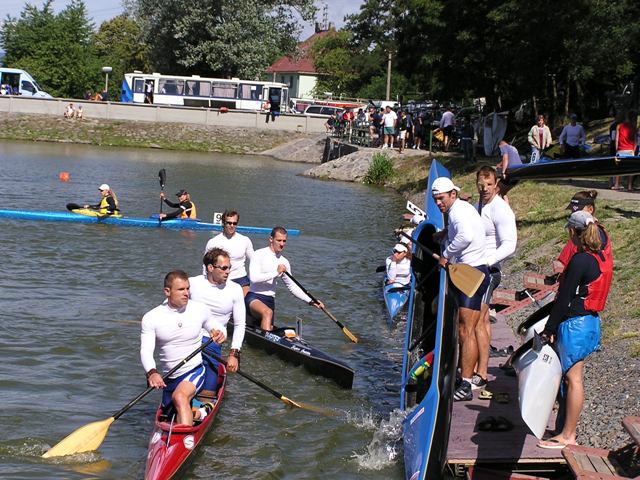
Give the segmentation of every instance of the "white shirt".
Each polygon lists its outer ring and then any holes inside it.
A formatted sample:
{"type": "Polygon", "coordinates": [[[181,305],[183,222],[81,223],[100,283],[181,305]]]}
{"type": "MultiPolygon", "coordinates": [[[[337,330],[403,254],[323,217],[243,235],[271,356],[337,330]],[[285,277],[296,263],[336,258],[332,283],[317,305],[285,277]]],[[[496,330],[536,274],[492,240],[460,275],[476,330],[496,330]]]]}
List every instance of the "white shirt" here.
{"type": "Polygon", "coordinates": [[[384,112],[383,117],[384,127],[395,127],[397,119],[397,115],[392,109],[389,113],[384,112]]]}
{"type": "Polygon", "coordinates": [[[386,260],[386,273],[387,279],[395,284],[402,285],[408,285],[411,280],[411,271],[410,267],[411,263],[409,259],[405,257],[399,262],[394,262],[391,255],[386,260]]]}
{"type": "Polygon", "coordinates": [[[205,248],[205,253],[216,247],[221,248],[228,253],[231,261],[231,269],[229,279],[232,280],[247,276],[245,264],[246,259],[250,261],[254,252],[253,246],[251,240],[247,237],[236,232],[231,238],[227,238],[224,233],[220,233],[208,241],[205,248]]]}
{"type": "MultiPolygon", "coordinates": [[[[284,264],[288,273],[293,274],[288,260],[281,254],[277,255],[272,251],[270,247],[265,247],[254,252],[249,270],[250,286],[250,291],[254,293],[275,297],[277,280],[280,275],[277,270],[279,264],[284,264]]],[[[307,295],[292,281],[286,275],[282,275],[281,278],[291,293],[301,300],[307,303],[311,302],[311,298],[307,295]]]]}
{"type": "Polygon", "coordinates": [[[459,199],[456,199],[448,212],[448,239],[446,247],[443,252],[443,256],[453,263],[462,263],[474,266],[485,265],[485,241],[484,226],[480,216],[474,206],[467,202],[459,199]]]}
{"type": "Polygon", "coordinates": [[[586,136],[585,131],[582,125],[578,124],[575,125],[569,124],[563,127],[563,129],[559,138],[560,144],[567,144],[574,147],[586,143],[586,136]]]}
{"type": "MultiPolygon", "coordinates": [[[[159,347],[159,359],[165,374],[202,345],[201,329],[205,328],[209,332],[213,329],[225,331],[223,325],[215,318],[211,316],[206,306],[195,301],[189,301],[186,306],[181,309],[172,309],[166,301],[144,315],[141,324],[141,336],[140,357],[145,372],[157,367],[154,358],[155,346],[159,347]]],[[[201,355],[197,354],[169,377],[175,378],[193,369],[202,363],[201,355]]]]}
{"type": "Polygon", "coordinates": [[[500,196],[496,195],[491,201],[483,206],[481,216],[484,225],[485,235],[485,254],[486,264],[491,267],[501,269],[501,262],[512,255],[515,251],[517,242],[517,231],[515,215],[510,207],[500,196]]]}
{"type": "MultiPolygon", "coordinates": [[[[228,322],[233,314],[234,330],[231,344],[231,348],[241,349],[245,333],[246,317],[246,308],[244,302],[244,296],[242,287],[238,284],[229,280],[223,285],[212,284],[204,275],[189,277],[190,287],[190,295],[192,299],[207,306],[211,315],[223,326],[225,332],[228,322]]],[[[202,331],[202,336],[209,336],[209,331],[202,331]]]]}

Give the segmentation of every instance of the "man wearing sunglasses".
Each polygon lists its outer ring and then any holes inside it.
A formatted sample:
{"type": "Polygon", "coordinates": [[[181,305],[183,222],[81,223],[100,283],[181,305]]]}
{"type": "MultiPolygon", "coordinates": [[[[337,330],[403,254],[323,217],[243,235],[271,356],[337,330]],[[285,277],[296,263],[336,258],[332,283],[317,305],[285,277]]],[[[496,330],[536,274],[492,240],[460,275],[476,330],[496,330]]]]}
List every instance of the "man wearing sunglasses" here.
{"type": "Polygon", "coordinates": [[[256,251],[251,261],[249,271],[249,277],[251,281],[250,290],[245,299],[245,303],[251,316],[260,321],[260,328],[270,332],[273,328],[273,319],[275,308],[275,298],[277,279],[281,278],[291,293],[301,300],[320,309],[324,308],[323,302],[315,302],[283,272],[288,272],[292,274],[290,262],[281,254],[287,243],[287,230],[282,227],[273,227],[269,239],[269,246],[256,251]]]}
{"type": "MultiPolygon", "coordinates": [[[[198,275],[189,279],[191,288],[190,293],[192,299],[207,306],[212,317],[225,328],[233,314],[234,328],[230,351],[227,361],[228,371],[233,372],[237,371],[239,365],[240,353],[245,333],[246,313],[242,289],[239,284],[227,281],[232,268],[229,254],[221,248],[215,247],[205,254],[203,258],[203,264],[206,270],[206,275],[198,275]]],[[[199,396],[206,399],[213,398],[217,384],[217,375],[218,363],[210,354],[221,356],[221,346],[212,342],[202,353],[206,372],[204,387],[199,396]]],[[[203,331],[203,344],[208,340],[203,331]]]]}
{"type": "Polygon", "coordinates": [[[242,287],[243,293],[246,296],[249,291],[249,280],[246,269],[246,260],[251,260],[254,250],[251,240],[247,237],[237,232],[237,227],[239,220],[239,215],[237,211],[233,210],[226,210],[223,214],[223,232],[210,239],[206,245],[205,249],[205,253],[215,247],[221,248],[228,253],[231,261],[231,270],[228,278],[242,287]]]}

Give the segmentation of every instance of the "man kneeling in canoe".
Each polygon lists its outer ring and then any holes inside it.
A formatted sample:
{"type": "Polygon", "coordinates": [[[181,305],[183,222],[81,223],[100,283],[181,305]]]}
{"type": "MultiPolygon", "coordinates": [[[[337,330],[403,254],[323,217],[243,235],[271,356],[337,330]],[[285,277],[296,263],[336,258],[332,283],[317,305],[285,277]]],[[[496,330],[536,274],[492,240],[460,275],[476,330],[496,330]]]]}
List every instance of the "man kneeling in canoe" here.
{"type": "Polygon", "coordinates": [[[149,386],[159,389],[163,388],[162,405],[165,410],[172,404],[177,412],[177,425],[193,425],[193,414],[191,408],[191,401],[205,383],[205,369],[200,352],[175,372],[166,382],[157,370],[154,355],[156,344],[159,348],[159,357],[164,373],[179,364],[181,360],[199,348],[201,344],[201,329],[206,328],[215,342],[221,344],[226,338],[223,327],[217,319],[211,316],[207,307],[199,302],[189,300],[190,286],[188,276],[184,271],[178,270],[167,273],[164,280],[165,302],[145,314],[142,319],[140,356],[149,386]]]}

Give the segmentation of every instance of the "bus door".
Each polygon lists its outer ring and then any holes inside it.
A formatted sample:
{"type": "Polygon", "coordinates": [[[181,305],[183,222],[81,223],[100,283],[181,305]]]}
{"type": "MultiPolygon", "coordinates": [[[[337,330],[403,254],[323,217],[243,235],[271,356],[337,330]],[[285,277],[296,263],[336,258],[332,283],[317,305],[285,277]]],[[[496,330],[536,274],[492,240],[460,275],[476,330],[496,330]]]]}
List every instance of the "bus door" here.
{"type": "Polygon", "coordinates": [[[133,103],[145,103],[145,80],[141,77],[133,77],[132,82],[132,87],[133,103]]]}
{"type": "Polygon", "coordinates": [[[268,91],[266,97],[269,101],[271,107],[269,108],[273,111],[280,111],[283,104],[283,92],[281,87],[268,87],[268,91]]]}

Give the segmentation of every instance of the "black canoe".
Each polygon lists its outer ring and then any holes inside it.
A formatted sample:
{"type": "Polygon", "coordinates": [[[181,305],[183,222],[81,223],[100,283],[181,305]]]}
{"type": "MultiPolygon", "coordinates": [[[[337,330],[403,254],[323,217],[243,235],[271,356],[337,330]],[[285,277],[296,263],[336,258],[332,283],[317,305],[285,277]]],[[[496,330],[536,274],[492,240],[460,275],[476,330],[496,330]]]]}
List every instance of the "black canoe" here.
{"type": "Polygon", "coordinates": [[[538,163],[518,165],[507,168],[507,178],[508,182],[523,180],[541,180],[555,178],[577,178],[582,177],[627,175],[640,173],[640,157],[636,156],[623,157],[613,156],[606,157],[590,157],[577,159],[555,160],[543,158],[538,163]]]}

